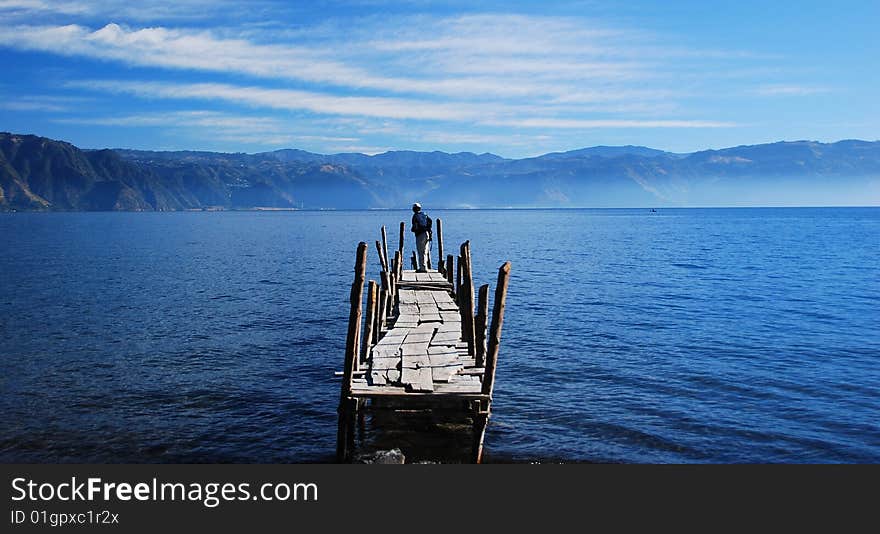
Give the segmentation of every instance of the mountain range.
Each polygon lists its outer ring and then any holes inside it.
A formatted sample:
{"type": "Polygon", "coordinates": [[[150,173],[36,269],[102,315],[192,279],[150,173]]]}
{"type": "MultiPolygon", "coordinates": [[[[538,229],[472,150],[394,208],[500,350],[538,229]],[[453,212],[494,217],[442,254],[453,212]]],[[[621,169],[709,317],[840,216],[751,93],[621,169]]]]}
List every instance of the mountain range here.
{"type": "Polygon", "coordinates": [[[291,148],[254,154],[187,151],[160,152],[123,149],[83,150],[65,142],[32,135],[0,133],[0,210],[163,210],[276,208],[321,209],[404,208],[416,200],[432,208],[511,207],[631,207],[789,205],[880,205],[880,141],[847,140],[833,143],[802,141],[771,143],[681,154],[637,146],[599,146],[520,159],[508,159],[493,154],[393,151],[375,155],[348,153],[324,155],[291,148]]]}

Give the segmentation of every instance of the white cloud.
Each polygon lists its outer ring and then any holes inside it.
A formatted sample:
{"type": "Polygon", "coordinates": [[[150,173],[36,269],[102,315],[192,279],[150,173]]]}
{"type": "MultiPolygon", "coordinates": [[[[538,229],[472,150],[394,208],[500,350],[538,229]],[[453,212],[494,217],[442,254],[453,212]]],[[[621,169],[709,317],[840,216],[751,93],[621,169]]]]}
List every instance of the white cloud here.
{"type": "Polygon", "coordinates": [[[764,96],[805,96],[826,93],[830,92],[830,89],[822,87],[803,86],[791,85],[765,85],[752,90],[752,93],[764,96]]]}
{"type": "Polygon", "coordinates": [[[144,113],[115,116],[89,117],[71,117],[55,119],[55,122],[75,124],[113,126],[156,126],[160,127],[175,126],[220,128],[237,130],[246,129],[266,129],[277,130],[280,126],[280,122],[275,118],[235,115],[206,110],[185,110],[181,111],[144,113]]]}
{"type": "MultiPolygon", "coordinates": [[[[60,16],[72,16],[77,18],[92,19],[105,18],[108,13],[112,13],[114,18],[118,20],[147,21],[193,20],[206,18],[207,14],[228,12],[241,7],[241,3],[230,0],[154,0],[135,2],[128,0],[0,0],[0,14],[10,18],[23,19],[37,16],[44,17],[49,15],[60,16]]],[[[256,2],[249,1],[251,9],[256,2]]]]}
{"type": "Polygon", "coordinates": [[[15,111],[60,112],[69,111],[81,106],[85,103],[90,102],[91,98],[50,95],[32,95],[0,94],[0,108],[15,111]]]}
{"type": "Polygon", "coordinates": [[[167,83],[94,80],[90,81],[70,82],[68,86],[118,93],[125,93],[147,98],[218,100],[251,106],[298,111],[305,111],[321,114],[403,119],[454,121],[473,120],[485,116],[488,109],[478,104],[432,102],[384,97],[335,96],[322,93],[287,89],[270,89],[253,86],[238,86],[227,84],[181,84],[167,83]]]}
{"type": "MultiPolygon", "coordinates": [[[[337,42],[322,46],[305,39],[300,43],[260,44],[247,39],[219,36],[215,31],[156,27],[133,29],[112,22],[96,30],[79,25],[23,25],[0,27],[0,45],[16,48],[121,62],[128,65],[214,72],[381,91],[393,93],[415,93],[455,98],[497,99],[530,97],[565,98],[573,93],[583,93],[585,81],[594,87],[599,83],[650,77],[651,73],[639,63],[614,59],[588,59],[585,55],[586,45],[578,47],[564,31],[553,40],[546,37],[531,43],[529,35],[537,39],[536,27],[547,26],[540,19],[514,18],[515,23],[529,27],[528,36],[511,36],[510,18],[501,17],[491,28],[491,35],[452,38],[457,45],[451,49],[442,47],[427,56],[404,46],[390,51],[388,44],[337,42]]],[[[603,100],[614,99],[615,91],[599,87],[594,90],[606,93],[603,100]]],[[[592,36],[594,32],[572,31],[568,33],[592,36]]],[[[472,22],[456,31],[472,31],[472,22]]],[[[490,20],[480,18],[486,25],[490,20]]]]}
{"type": "Polygon", "coordinates": [[[698,120],[640,120],[618,119],[569,119],[547,118],[525,118],[512,120],[490,121],[491,124],[529,128],[562,129],[626,128],[724,128],[737,127],[736,123],[716,121],[698,120]]]}
{"type": "Polygon", "coordinates": [[[227,84],[174,84],[170,83],[93,80],[89,81],[70,82],[69,86],[134,95],[145,98],[219,100],[258,107],[308,112],[325,115],[460,122],[497,126],[511,126],[529,128],[593,129],[598,128],[712,128],[733,127],[734,123],[703,120],[654,120],[555,118],[533,116],[543,108],[535,107],[495,106],[484,104],[440,103],[381,97],[341,97],[303,91],[235,86],[227,84]]]}
{"type": "MultiPolygon", "coordinates": [[[[580,131],[601,129],[730,128],[738,124],[704,116],[687,105],[697,100],[704,111],[706,78],[728,75],[744,64],[757,69],[771,61],[748,53],[689,49],[634,28],[618,28],[584,17],[490,14],[451,16],[422,15],[321,18],[315,22],[292,24],[281,18],[262,18],[255,13],[239,21],[217,13],[236,4],[226,3],[219,9],[205,0],[138,3],[120,0],[75,1],[0,0],[0,47],[101,61],[107,79],[69,81],[65,87],[80,93],[127,95],[140,99],[182,101],[184,106],[238,110],[232,113],[209,111],[130,113],[116,117],[61,117],[57,120],[99,126],[164,127],[217,132],[215,137],[243,143],[322,145],[328,150],[361,148],[375,152],[382,144],[433,143],[498,147],[548,146],[564,138],[575,144],[584,138],[580,131]],[[194,21],[201,15],[227,21],[228,26],[181,27],[173,21],[194,21]],[[30,13],[30,17],[3,18],[7,13],[30,13]],[[541,140],[536,134],[550,132],[554,137],[541,140]],[[142,21],[163,21],[152,26],[142,21]]],[[[782,85],[762,86],[753,95],[809,94],[782,85]]],[[[44,112],[71,113],[63,104],[43,103],[44,112]]],[[[747,74],[745,80],[767,80],[766,76],[747,74]]]]}

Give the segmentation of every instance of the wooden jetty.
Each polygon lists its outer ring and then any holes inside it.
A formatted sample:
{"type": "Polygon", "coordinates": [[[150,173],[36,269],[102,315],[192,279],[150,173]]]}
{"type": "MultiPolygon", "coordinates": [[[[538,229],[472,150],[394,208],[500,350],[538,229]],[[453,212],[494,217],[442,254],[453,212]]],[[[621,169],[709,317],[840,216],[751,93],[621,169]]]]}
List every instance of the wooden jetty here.
{"type": "Polygon", "coordinates": [[[401,221],[399,247],[389,262],[386,227],[381,227],[381,242],[376,240],[375,247],[381,269],[379,282],[365,280],[368,246],[364,241],[358,245],[350,297],[350,309],[343,371],[336,374],[342,376],[337,441],[337,460],[344,463],[351,460],[355,442],[355,421],[362,422],[364,413],[373,410],[458,412],[472,424],[471,460],[481,463],[484,437],[490,414],[510,270],[509,261],[499,268],[491,320],[488,314],[489,284],[479,287],[475,295],[469,242],[461,243],[457,260],[450,254],[443,258],[442,220],[437,219],[435,236],[438,246],[437,268],[423,273],[403,268],[406,224],[401,221]],[[366,310],[362,305],[366,285],[366,310]]]}

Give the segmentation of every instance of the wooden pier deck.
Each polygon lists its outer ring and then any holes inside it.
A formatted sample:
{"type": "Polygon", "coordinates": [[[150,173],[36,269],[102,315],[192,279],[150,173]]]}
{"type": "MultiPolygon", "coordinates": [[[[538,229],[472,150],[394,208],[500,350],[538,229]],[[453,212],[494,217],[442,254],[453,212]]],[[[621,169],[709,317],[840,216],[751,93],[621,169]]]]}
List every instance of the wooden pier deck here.
{"type": "Polygon", "coordinates": [[[489,285],[479,287],[476,314],[469,242],[461,244],[456,270],[453,274],[453,257],[449,254],[443,262],[442,221],[438,219],[436,237],[438,241],[438,269],[421,272],[402,269],[405,224],[401,222],[399,247],[390,263],[387,258],[387,231],[382,227],[382,242],[375,241],[381,269],[381,284],[371,280],[368,284],[365,315],[362,309],[368,245],[361,241],[358,248],[350,300],[351,306],[345,358],[340,399],[337,454],[339,462],[350,461],[354,445],[354,421],[370,409],[408,410],[416,406],[420,409],[457,410],[471,421],[473,426],[472,461],[481,462],[485,430],[488,423],[510,268],[509,261],[499,269],[491,325],[488,314],[489,285]]]}

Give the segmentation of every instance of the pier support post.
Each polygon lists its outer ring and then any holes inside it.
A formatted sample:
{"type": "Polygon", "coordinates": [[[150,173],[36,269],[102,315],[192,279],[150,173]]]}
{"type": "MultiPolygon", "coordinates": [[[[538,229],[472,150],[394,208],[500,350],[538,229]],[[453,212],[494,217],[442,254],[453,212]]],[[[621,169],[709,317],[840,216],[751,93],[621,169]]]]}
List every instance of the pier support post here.
{"type": "Polygon", "coordinates": [[[498,278],[496,287],[493,307],[492,320],[488,344],[484,378],[482,386],[482,393],[491,396],[494,386],[495,372],[500,345],[502,330],[511,265],[510,262],[507,262],[499,268],[498,278]]]}
{"type": "MultiPolygon", "coordinates": [[[[365,330],[362,349],[360,355],[360,362],[365,363],[371,347],[374,342],[374,337],[378,338],[378,332],[375,328],[375,322],[377,311],[377,292],[377,283],[371,279],[368,286],[367,301],[367,306],[364,329],[365,330]]],[[[359,369],[360,365],[356,365],[355,370],[359,369]]]]}
{"type": "Polygon", "coordinates": [[[445,272],[446,278],[449,284],[453,286],[453,294],[454,292],[454,282],[455,284],[454,275],[454,257],[449,253],[446,257],[446,261],[445,272]]]}
{"type": "Polygon", "coordinates": [[[382,255],[386,272],[389,268],[388,248],[387,241],[387,235],[386,228],[384,225],[381,227],[382,245],[382,255]]]}
{"type": "Polygon", "coordinates": [[[380,313],[379,314],[379,333],[385,327],[388,315],[390,315],[391,310],[389,309],[390,295],[390,280],[388,272],[381,272],[381,286],[379,306],[380,313]]]}
{"type": "Polygon", "coordinates": [[[349,458],[350,442],[353,438],[353,418],[357,410],[357,400],[351,397],[352,376],[359,353],[360,326],[362,317],[362,298],[366,272],[367,252],[367,246],[365,242],[359,242],[354,270],[355,274],[350,293],[350,311],[346,343],[344,366],[338,411],[339,415],[337,437],[337,461],[344,462],[349,458]]]}
{"type": "Polygon", "coordinates": [[[462,280],[463,262],[462,255],[457,255],[456,270],[455,297],[456,302],[460,307],[462,302],[461,297],[462,280]]]}
{"type": "Polygon", "coordinates": [[[474,296],[472,274],[470,263],[470,251],[469,240],[461,245],[460,249],[461,265],[462,263],[461,274],[462,278],[459,290],[460,294],[458,299],[462,322],[462,336],[468,347],[468,353],[471,357],[476,355],[474,333],[475,335],[474,321],[474,296]]]}
{"type": "Polygon", "coordinates": [[[405,227],[405,222],[401,221],[399,227],[400,231],[399,238],[399,246],[398,250],[401,254],[402,255],[404,249],[405,227]]]}
{"type": "Polygon", "coordinates": [[[491,410],[491,396],[493,391],[497,359],[499,351],[510,271],[510,261],[500,267],[496,288],[489,342],[485,365],[485,369],[482,387],[482,393],[489,396],[488,401],[478,401],[474,403],[473,456],[475,463],[482,463],[484,437],[491,410]]]}
{"type": "Polygon", "coordinates": [[[475,401],[473,415],[473,434],[472,455],[474,463],[479,464],[482,462],[483,447],[486,428],[488,427],[489,411],[488,404],[484,407],[481,401],[475,401]]]}
{"type": "Polygon", "coordinates": [[[486,356],[486,333],[488,318],[488,299],[489,285],[485,284],[479,288],[478,297],[478,310],[475,319],[475,333],[476,355],[475,363],[476,367],[484,367],[486,356]]]}
{"type": "Polygon", "coordinates": [[[394,279],[392,301],[392,309],[399,301],[399,285],[402,275],[403,268],[402,267],[402,251],[396,251],[394,261],[394,279]]]}
{"type": "Polygon", "coordinates": [[[442,226],[442,221],[439,217],[436,221],[437,225],[437,234],[438,256],[438,271],[445,274],[444,257],[443,239],[442,226]]]}
{"type": "Polygon", "coordinates": [[[375,245],[380,263],[380,265],[383,271],[388,271],[388,266],[383,256],[382,250],[380,242],[376,239],[375,245]]]}

